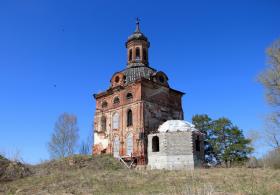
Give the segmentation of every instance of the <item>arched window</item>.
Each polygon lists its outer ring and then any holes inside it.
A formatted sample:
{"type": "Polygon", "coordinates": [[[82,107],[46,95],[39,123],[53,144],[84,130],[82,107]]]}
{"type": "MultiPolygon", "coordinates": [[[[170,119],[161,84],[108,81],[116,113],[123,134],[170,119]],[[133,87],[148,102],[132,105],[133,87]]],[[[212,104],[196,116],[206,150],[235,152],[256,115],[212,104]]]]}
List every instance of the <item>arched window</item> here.
{"type": "Polygon", "coordinates": [[[120,143],[119,138],[117,135],[114,139],[113,148],[113,155],[116,159],[117,158],[119,157],[119,153],[120,143]]]}
{"type": "Polygon", "coordinates": [[[106,118],[107,117],[103,116],[101,118],[101,131],[106,131],[106,118]]]}
{"type": "Polygon", "coordinates": [[[197,136],[195,142],[195,147],[196,151],[198,151],[199,153],[200,149],[200,143],[199,136],[197,136]]]}
{"type": "Polygon", "coordinates": [[[129,61],[133,60],[132,59],[132,49],[130,49],[129,52],[129,61]]]}
{"type": "Polygon", "coordinates": [[[102,108],[106,108],[108,105],[109,104],[105,101],[103,102],[102,103],[102,108]]]}
{"type": "Polygon", "coordinates": [[[147,52],[145,48],[143,48],[143,60],[147,61],[147,52]]]}
{"type": "Polygon", "coordinates": [[[119,76],[116,76],[115,78],[115,82],[118,83],[120,79],[119,76]]]}
{"type": "Polygon", "coordinates": [[[133,137],[132,133],[130,133],[127,135],[126,144],[126,153],[127,155],[131,155],[133,152],[133,137]]]}
{"type": "Polygon", "coordinates": [[[159,81],[162,83],[166,82],[165,81],[165,80],[164,76],[160,75],[159,77],[159,81]]]}
{"type": "Polygon", "coordinates": [[[152,139],[152,152],[159,152],[159,137],[158,136],[154,136],[152,139]]]}
{"type": "Polygon", "coordinates": [[[132,110],[130,108],[127,112],[127,126],[132,126],[133,122],[132,120],[133,120],[132,116],[133,118],[132,114],[132,110]]]}
{"type": "Polygon", "coordinates": [[[113,101],[114,104],[119,104],[120,102],[119,98],[117,97],[115,97],[113,101]]]}
{"type": "Polygon", "coordinates": [[[128,100],[133,98],[133,97],[132,93],[127,93],[126,97],[128,100]]]}
{"type": "Polygon", "coordinates": [[[118,113],[114,113],[113,118],[113,123],[112,128],[114,129],[118,129],[119,127],[119,114],[118,113]]]}
{"type": "Polygon", "coordinates": [[[137,46],[136,51],[136,60],[140,60],[140,50],[137,46]]]}

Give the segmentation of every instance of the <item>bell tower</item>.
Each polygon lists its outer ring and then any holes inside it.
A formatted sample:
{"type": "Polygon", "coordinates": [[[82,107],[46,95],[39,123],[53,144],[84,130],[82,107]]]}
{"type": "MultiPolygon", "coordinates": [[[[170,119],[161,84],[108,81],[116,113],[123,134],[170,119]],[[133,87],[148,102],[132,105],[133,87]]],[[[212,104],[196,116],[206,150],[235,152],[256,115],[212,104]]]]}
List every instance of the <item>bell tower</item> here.
{"type": "Polygon", "coordinates": [[[114,73],[110,79],[111,85],[107,90],[94,95],[96,102],[96,108],[94,118],[94,139],[93,154],[100,154],[105,153],[110,154],[117,158],[121,158],[133,162],[138,165],[145,165],[148,161],[147,151],[148,145],[148,134],[156,132],[160,124],[170,119],[179,120],[183,120],[183,113],[181,100],[184,93],[173,89],[169,87],[167,75],[163,71],[158,71],[149,65],[148,54],[150,43],[147,37],[141,32],[140,28],[139,19],[137,18],[135,31],[129,36],[125,44],[127,51],[127,61],[125,69],[114,73]]]}
{"type": "Polygon", "coordinates": [[[150,44],[147,38],[140,30],[140,25],[138,17],[136,20],[136,28],[134,33],[130,36],[129,36],[127,42],[126,40],[127,56],[127,68],[134,67],[143,66],[147,66],[149,65],[148,58],[148,49],[150,45],[150,44]]]}

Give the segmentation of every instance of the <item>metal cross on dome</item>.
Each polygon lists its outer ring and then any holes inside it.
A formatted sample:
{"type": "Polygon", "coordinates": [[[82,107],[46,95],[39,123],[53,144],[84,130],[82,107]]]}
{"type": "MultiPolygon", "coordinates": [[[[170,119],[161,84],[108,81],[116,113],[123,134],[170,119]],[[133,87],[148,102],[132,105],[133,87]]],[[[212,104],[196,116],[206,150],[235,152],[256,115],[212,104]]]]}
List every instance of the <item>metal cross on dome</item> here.
{"type": "Polygon", "coordinates": [[[136,28],[135,32],[140,32],[140,20],[138,16],[136,19],[136,28]]]}

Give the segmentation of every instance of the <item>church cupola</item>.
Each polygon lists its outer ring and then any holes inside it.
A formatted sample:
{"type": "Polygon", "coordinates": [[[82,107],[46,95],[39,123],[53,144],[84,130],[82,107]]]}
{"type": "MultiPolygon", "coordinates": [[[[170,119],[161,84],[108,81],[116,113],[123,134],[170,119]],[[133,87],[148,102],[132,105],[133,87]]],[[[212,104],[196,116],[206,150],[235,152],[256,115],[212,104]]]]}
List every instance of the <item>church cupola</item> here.
{"type": "Polygon", "coordinates": [[[130,36],[129,36],[127,42],[126,40],[127,56],[127,67],[146,66],[148,66],[148,49],[150,45],[150,44],[147,38],[140,30],[140,27],[139,20],[137,17],[136,24],[136,29],[134,33],[130,36]]]}

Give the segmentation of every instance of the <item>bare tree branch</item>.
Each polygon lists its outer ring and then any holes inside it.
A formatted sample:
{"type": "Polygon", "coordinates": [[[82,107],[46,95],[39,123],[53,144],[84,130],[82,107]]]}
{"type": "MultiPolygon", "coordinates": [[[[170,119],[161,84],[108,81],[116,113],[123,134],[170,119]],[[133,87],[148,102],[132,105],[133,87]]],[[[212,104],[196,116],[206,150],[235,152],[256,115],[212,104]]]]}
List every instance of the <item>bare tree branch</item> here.
{"type": "Polygon", "coordinates": [[[266,90],[266,95],[267,101],[274,109],[273,114],[269,115],[266,121],[266,125],[267,125],[265,130],[266,136],[266,140],[268,144],[269,145],[274,148],[279,148],[280,140],[280,39],[276,41],[267,49],[268,62],[268,66],[265,71],[261,74],[260,74],[258,78],[261,83],[262,83],[266,90]]]}
{"type": "Polygon", "coordinates": [[[51,156],[51,158],[59,158],[68,156],[74,154],[76,145],[78,140],[78,133],[77,118],[75,115],[71,115],[66,113],[62,113],[64,114],[60,115],[56,123],[55,124],[54,131],[51,138],[50,142],[48,144],[48,149],[51,156]]]}

